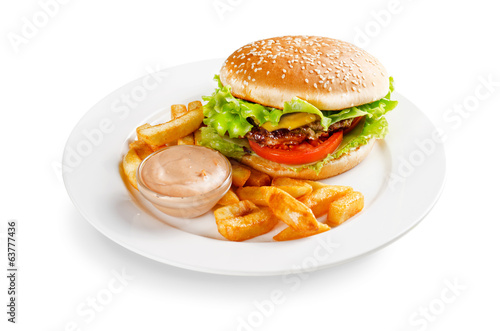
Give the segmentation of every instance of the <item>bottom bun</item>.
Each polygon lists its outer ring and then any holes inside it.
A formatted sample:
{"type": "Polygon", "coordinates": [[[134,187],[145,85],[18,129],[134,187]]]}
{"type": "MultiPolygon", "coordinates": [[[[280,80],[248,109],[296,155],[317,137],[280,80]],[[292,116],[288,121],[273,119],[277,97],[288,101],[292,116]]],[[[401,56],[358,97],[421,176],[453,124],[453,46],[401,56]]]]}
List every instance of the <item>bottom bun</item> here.
{"type": "Polygon", "coordinates": [[[370,139],[368,143],[353,150],[337,159],[332,160],[325,164],[319,173],[311,169],[307,168],[297,171],[294,170],[275,162],[268,160],[256,155],[247,155],[242,158],[241,163],[242,163],[267,174],[273,177],[285,177],[309,180],[319,180],[335,176],[353,168],[366,158],[374,145],[376,139],[370,139]]]}

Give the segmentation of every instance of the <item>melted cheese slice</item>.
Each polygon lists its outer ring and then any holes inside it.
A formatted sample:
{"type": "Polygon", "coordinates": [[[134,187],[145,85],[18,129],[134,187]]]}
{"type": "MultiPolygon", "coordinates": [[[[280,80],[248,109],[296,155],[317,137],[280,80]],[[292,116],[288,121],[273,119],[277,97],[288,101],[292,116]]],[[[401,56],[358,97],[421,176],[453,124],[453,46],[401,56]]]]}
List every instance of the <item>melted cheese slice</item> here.
{"type": "Polygon", "coordinates": [[[277,125],[272,125],[271,122],[266,122],[261,126],[265,129],[270,132],[280,129],[285,129],[292,130],[316,121],[320,118],[317,115],[309,113],[293,113],[291,114],[283,115],[277,125]]]}

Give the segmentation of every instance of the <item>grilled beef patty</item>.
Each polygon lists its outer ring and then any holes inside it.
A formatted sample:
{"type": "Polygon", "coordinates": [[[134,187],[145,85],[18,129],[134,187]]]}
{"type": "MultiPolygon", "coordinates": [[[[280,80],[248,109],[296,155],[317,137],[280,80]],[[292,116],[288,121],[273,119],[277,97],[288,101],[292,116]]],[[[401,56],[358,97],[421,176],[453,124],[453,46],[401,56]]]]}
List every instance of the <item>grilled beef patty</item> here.
{"type": "Polygon", "coordinates": [[[280,129],[270,132],[263,128],[262,127],[254,126],[252,130],[246,134],[246,138],[255,142],[261,145],[278,147],[280,145],[297,145],[306,141],[313,142],[319,139],[322,140],[326,139],[332,135],[336,131],[349,127],[355,118],[350,118],[335,123],[329,126],[328,131],[323,131],[320,121],[317,121],[296,129],[291,130],[285,129],[280,129]]]}

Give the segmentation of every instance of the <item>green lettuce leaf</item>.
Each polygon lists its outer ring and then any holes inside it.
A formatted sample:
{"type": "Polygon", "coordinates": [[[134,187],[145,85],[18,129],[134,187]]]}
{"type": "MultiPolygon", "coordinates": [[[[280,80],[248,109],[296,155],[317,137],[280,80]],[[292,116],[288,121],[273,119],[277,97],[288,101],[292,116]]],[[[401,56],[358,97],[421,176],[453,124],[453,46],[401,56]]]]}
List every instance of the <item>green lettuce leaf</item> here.
{"type": "Polygon", "coordinates": [[[341,156],[356,148],[365,144],[372,138],[383,139],[388,131],[388,124],[383,115],[397,106],[398,102],[390,99],[393,91],[393,78],[390,76],[390,90],[384,98],[370,103],[337,111],[321,111],[311,104],[299,98],[294,98],[289,102],[285,102],[283,110],[264,106],[236,98],[230,94],[230,86],[223,86],[217,74],[214,79],[218,82],[218,87],[212,95],[203,97],[207,102],[204,106],[204,123],[208,126],[202,129],[202,135],[201,144],[219,151],[229,157],[239,159],[247,153],[252,153],[240,140],[223,138],[227,132],[230,138],[242,137],[251,130],[252,124],[246,119],[251,118],[258,126],[268,121],[274,125],[278,123],[282,115],[298,112],[312,113],[319,116],[323,127],[327,129],[329,125],[345,119],[361,116],[365,116],[363,125],[358,125],[356,129],[345,135],[341,144],[334,153],[315,163],[291,168],[298,171],[304,168],[310,168],[319,172],[325,163],[341,156]]]}
{"type": "Polygon", "coordinates": [[[236,138],[243,137],[252,129],[252,125],[248,120],[250,117],[255,124],[260,125],[268,121],[275,125],[278,123],[282,115],[293,113],[302,112],[315,114],[319,117],[324,130],[327,130],[330,125],[339,121],[360,116],[379,117],[386,112],[392,109],[397,105],[397,101],[390,101],[390,95],[393,90],[393,81],[391,76],[390,81],[390,90],[387,96],[377,101],[357,107],[353,107],[337,111],[321,111],[313,105],[297,97],[288,102],[284,103],[283,110],[265,106],[247,101],[234,97],[231,93],[231,87],[227,85],[223,86],[218,75],[215,75],[214,80],[219,84],[214,93],[210,96],[204,96],[203,100],[208,102],[203,107],[205,117],[204,124],[213,128],[223,137],[227,132],[230,138],[236,138]]]}
{"type": "Polygon", "coordinates": [[[235,143],[234,141],[227,140],[222,137],[218,134],[216,130],[211,127],[203,127],[200,129],[201,133],[200,145],[216,150],[229,157],[239,160],[246,154],[244,147],[235,143]]]}
{"type": "Polygon", "coordinates": [[[296,113],[298,112],[311,113],[316,115],[320,117],[321,124],[325,130],[332,124],[333,124],[332,119],[324,116],[323,112],[311,104],[295,96],[291,101],[284,103],[284,108],[282,114],[296,113]]]}
{"type": "Polygon", "coordinates": [[[252,129],[253,125],[246,119],[250,118],[257,123],[262,124],[268,121],[277,124],[282,114],[281,110],[268,107],[239,99],[231,95],[231,87],[222,85],[218,75],[214,78],[218,83],[218,87],[211,96],[204,96],[202,100],[207,101],[203,108],[205,118],[203,123],[213,128],[219,135],[224,136],[227,132],[230,138],[237,138],[242,137],[252,129]]]}

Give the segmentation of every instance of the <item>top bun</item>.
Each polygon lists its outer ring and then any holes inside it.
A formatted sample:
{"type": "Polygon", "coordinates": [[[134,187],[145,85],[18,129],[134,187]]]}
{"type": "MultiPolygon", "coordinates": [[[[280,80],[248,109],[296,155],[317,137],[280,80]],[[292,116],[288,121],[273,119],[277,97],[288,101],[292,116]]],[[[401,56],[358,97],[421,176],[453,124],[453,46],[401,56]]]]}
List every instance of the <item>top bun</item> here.
{"type": "Polygon", "coordinates": [[[289,101],[294,97],[298,97],[309,102],[321,110],[338,110],[372,102],[383,98],[389,90],[389,78],[385,69],[377,59],[365,51],[349,43],[330,38],[310,36],[282,36],[253,42],[242,47],[228,57],[221,69],[220,76],[222,84],[231,86],[231,93],[236,97],[267,106],[282,109],[284,102],[289,101]]]}

